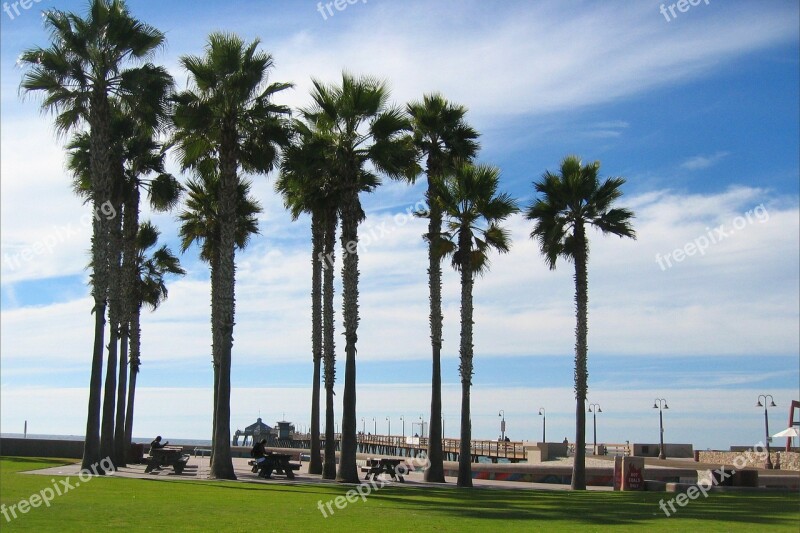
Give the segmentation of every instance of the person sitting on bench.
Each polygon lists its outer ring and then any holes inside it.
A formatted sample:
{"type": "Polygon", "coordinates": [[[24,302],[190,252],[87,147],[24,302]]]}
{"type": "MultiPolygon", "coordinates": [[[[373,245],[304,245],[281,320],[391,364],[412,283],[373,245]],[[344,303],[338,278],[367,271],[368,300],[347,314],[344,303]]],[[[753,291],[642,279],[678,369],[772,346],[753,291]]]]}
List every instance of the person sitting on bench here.
{"type": "Polygon", "coordinates": [[[168,440],[167,442],[161,443],[162,438],[161,436],[157,436],[151,443],[150,448],[151,446],[151,450],[163,448],[169,444],[168,440]]]}
{"type": "Polygon", "coordinates": [[[256,443],[250,452],[251,456],[255,459],[255,463],[252,470],[254,473],[258,471],[259,467],[266,459],[267,452],[266,447],[267,439],[263,439],[256,443]]]}

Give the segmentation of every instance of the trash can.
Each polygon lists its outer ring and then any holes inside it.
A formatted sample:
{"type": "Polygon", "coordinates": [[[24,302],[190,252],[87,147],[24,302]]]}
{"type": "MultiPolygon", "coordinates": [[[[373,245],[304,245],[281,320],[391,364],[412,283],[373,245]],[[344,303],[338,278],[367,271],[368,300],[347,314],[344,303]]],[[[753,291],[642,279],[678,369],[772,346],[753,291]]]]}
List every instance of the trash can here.
{"type": "Polygon", "coordinates": [[[136,443],[131,443],[129,453],[129,462],[136,464],[143,464],[144,444],[136,443]]]}

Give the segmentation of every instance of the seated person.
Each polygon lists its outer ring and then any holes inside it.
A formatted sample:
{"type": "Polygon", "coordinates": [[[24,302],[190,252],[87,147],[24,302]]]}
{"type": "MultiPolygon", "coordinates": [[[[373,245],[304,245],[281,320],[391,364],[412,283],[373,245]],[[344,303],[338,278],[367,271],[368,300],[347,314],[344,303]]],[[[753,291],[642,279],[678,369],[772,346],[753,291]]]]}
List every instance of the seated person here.
{"type": "Polygon", "coordinates": [[[266,439],[262,439],[262,440],[256,443],[252,449],[250,453],[255,460],[252,471],[257,472],[260,464],[264,462],[268,453],[266,449],[266,439]]]}
{"type": "Polygon", "coordinates": [[[157,436],[151,443],[151,450],[159,449],[163,448],[169,444],[168,440],[167,442],[161,443],[162,438],[161,436],[157,436]]]}

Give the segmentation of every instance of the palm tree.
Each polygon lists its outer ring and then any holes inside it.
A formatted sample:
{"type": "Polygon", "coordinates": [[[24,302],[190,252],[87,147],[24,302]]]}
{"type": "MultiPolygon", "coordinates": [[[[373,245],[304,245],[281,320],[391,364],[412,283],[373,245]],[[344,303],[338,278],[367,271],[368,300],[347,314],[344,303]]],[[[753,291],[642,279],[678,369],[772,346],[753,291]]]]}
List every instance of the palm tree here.
{"type": "MultiPolygon", "coordinates": [[[[164,164],[165,154],[163,147],[153,137],[152,132],[144,130],[132,138],[128,148],[129,154],[126,170],[126,192],[123,207],[123,223],[122,232],[123,250],[120,290],[123,302],[120,329],[119,372],[117,396],[117,407],[114,434],[115,465],[120,466],[125,464],[128,447],[131,442],[126,419],[126,389],[129,378],[135,383],[135,378],[128,374],[129,341],[133,316],[138,313],[141,306],[135,288],[139,278],[137,263],[140,259],[137,249],[137,238],[139,225],[140,189],[146,189],[150,207],[153,211],[162,212],[171,210],[178,202],[182,188],[174,176],[165,172],[164,164]],[[151,179],[145,179],[144,176],[153,173],[157,175],[151,179]]],[[[151,301],[145,303],[155,309],[151,301]]],[[[132,394],[127,394],[128,398],[133,398],[132,394]]]]}
{"type": "MultiPolygon", "coordinates": [[[[209,165],[203,165],[197,178],[191,179],[186,183],[187,195],[184,210],[180,213],[178,218],[181,223],[179,234],[181,241],[181,253],[186,252],[191,245],[196,244],[200,247],[200,259],[209,264],[212,283],[212,293],[218,288],[214,280],[218,280],[218,252],[221,236],[221,225],[219,201],[219,174],[209,165]]],[[[262,212],[261,206],[250,194],[251,183],[245,179],[238,182],[235,245],[240,251],[246,247],[252,235],[259,233],[257,215],[262,212]]],[[[215,358],[213,362],[214,405],[217,405],[220,367],[215,358]]],[[[212,316],[212,343],[218,343],[219,339],[212,316]]],[[[216,408],[213,414],[212,428],[216,429],[216,408]]],[[[212,442],[216,433],[212,429],[212,442]]]]}
{"type": "Polygon", "coordinates": [[[158,244],[159,230],[149,222],[144,222],[139,226],[135,241],[136,257],[134,261],[135,278],[132,289],[133,311],[130,321],[130,385],[127,391],[127,407],[124,422],[124,442],[131,443],[132,433],[136,385],[140,364],[141,331],[140,324],[141,308],[146,305],[154,312],[168,296],[165,280],[166,275],[185,275],[178,259],[165,244],[148,256],[148,251],[158,244]]]}
{"type": "Polygon", "coordinates": [[[462,388],[461,427],[458,479],[457,484],[461,487],[472,487],[470,442],[471,438],[470,391],[473,369],[473,284],[476,275],[483,275],[489,268],[489,252],[494,249],[501,253],[509,252],[510,236],[499,224],[512,214],[518,212],[515,201],[507,194],[498,192],[499,170],[490,166],[461,163],[455,170],[454,175],[437,180],[437,200],[447,224],[447,231],[441,234],[439,255],[452,255],[452,265],[460,273],[461,290],[460,371],[462,388]]]}
{"type": "Polygon", "coordinates": [[[442,284],[441,259],[437,254],[438,240],[442,230],[442,216],[434,185],[448,170],[453,168],[456,159],[470,159],[475,156],[478,148],[476,131],[464,122],[466,108],[451,104],[439,94],[425,95],[422,102],[414,102],[407,105],[407,113],[411,116],[415,146],[426,159],[426,171],[428,182],[426,197],[429,208],[429,225],[427,234],[429,263],[428,273],[429,279],[430,322],[432,354],[432,383],[431,408],[427,457],[430,466],[424,472],[425,481],[445,483],[442,447],[441,362],[442,330],[441,288],[442,284]]]}
{"type": "Polygon", "coordinates": [[[419,172],[414,160],[416,154],[411,137],[407,133],[410,129],[410,123],[402,111],[388,106],[389,91],[383,82],[367,77],[357,78],[343,73],[341,86],[328,86],[314,79],[312,94],[314,107],[305,114],[320,131],[330,134],[334,145],[330,159],[331,171],[337,183],[337,189],[341,194],[341,204],[343,264],[343,315],[346,354],[340,461],[337,480],[341,482],[359,482],[356,461],[356,366],[355,362],[358,322],[358,225],[365,217],[359,198],[359,192],[373,190],[379,183],[377,175],[366,168],[367,163],[391,177],[413,179],[419,172]]]}
{"type": "MultiPolygon", "coordinates": [[[[133,305],[132,286],[135,278],[136,236],[138,227],[140,187],[147,190],[151,208],[155,211],[167,211],[177,203],[180,193],[180,185],[173,176],[164,172],[164,149],[156,140],[154,131],[116,110],[112,122],[112,145],[108,147],[114,154],[117,167],[123,178],[115,183],[113,198],[115,218],[123,224],[114,224],[114,232],[122,232],[115,236],[112,255],[117,259],[112,266],[112,274],[117,278],[109,291],[110,322],[119,324],[118,330],[112,325],[109,346],[109,364],[115,360],[117,334],[119,338],[119,376],[117,384],[116,419],[113,430],[113,448],[112,461],[116,468],[126,463],[125,428],[125,412],[129,326],[133,305]],[[156,178],[147,180],[143,176],[156,172],[156,178]]],[[[92,196],[90,169],[90,139],[88,133],[82,132],[74,135],[67,147],[68,153],[67,166],[73,175],[73,191],[91,202],[92,196]]],[[[108,421],[108,407],[114,408],[113,398],[104,402],[103,419],[105,425],[108,421]]],[[[113,386],[106,382],[106,396],[113,391],[113,386]]],[[[109,428],[103,427],[103,434],[108,434],[109,428]]]]}
{"type": "MultiPolygon", "coordinates": [[[[126,113],[135,114],[155,124],[159,104],[151,98],[152,80],[168,78],[167,72],[148,63],[138,67],[131,66],[146,59],[165,42],[162,33],[132,17],[123,0],[91,0],[85,19],[73,13],[56,10],[46,11],[43,21],[51,36],[49,48],[36,47],[23,52],[19,60],[27,69],[20,86],[27,93],[37,92],[44,95],[42,108],[55,113],[55,127],[61,134],[89,124],[92,201],[95,214],[111,200],[115,177],[113,153],[107,148],[111,145],[112,97],[126,113]]],[[[100,421],[105,318],[108,294],[110,267],[109,243],[111,222],[106,216],[94,217],[91,250],[93,270],[92,294],[94,302],[95,325],[85,443],[82,467],[88,468],[100,461],[100,421]]]]}
{"type": "MultiPolygon", "coordinates": [[[[333,218],[334,233],[337,218],[335,200],[330,192],[331,180],[328,175],[325,156],[329,148],[323,137],[302,121],[294,121],[295,141],[284,150],[281,167],[281,173],[276,183],[276,191],[283,195],[285,207],[290,210],[293,220],[297,220],[302,213],[311,213],[312,251],[312,347],[313,369],[311,422],[310,431],[311,436],[309,474],[323,474],[323,465],[320,456],[320,392],[321,364],[323,356],[323,268],[332,271],[332,266],[325,263],[326,249],[325,243],[326,229],[331,225],[328,219],[333,218]]],[[[330,387],[326,387],[326,392],[330,397],[330,415],[332,420],[333,415],[332,394],[333,377],[327,372],[334,367],[326,364],[326,383],[330,383],[330,387]]],[[[335,444],[332,438],[326,444],[326,452],[332,450],[325,456],[334,459],[331,479],[335,476],[335,444]]],[[[332,292],[330,292],[331,310],[332,315],[332,292]]],[[[335,360],[331,345],[330,356],[335,360]]],[[[332,280],[330,285],[325,287],[332,289],[332,280]]],[[[329,321],[332,329],[333,320],[329,321]]]]}
{"type": "Polygon", "coordinates": [[[267,75],[274,63],[270,54],[258,50],[259,40],[247,44],[238,36],[222,33],[211,33],[204,57],[183,56],[180,63],[188,72],[192,88],[177,95],[174,119],[176,130],[175,140],[183,168],[196,168],[212,159],[219,174],[219,246],[216,250],[216,278],[212,278],[212,309],[214,362],[219,365],[215,412],[216,424],[212,448],[211,477],[226,479],[235,479],[230,450],[230,377],[235,305],[235,248],[237,204],[240,172],[267,173],[275,166],[279,147],[288,143],[288,133],[284,118],[289,112],[288,108],[271,103],[271,96],[291,86],[283,83],[267,84],[267,75]]]}
{"type": "Polygon", "coordinates": [[[576,490],[585,490],[585,405],[588,387],[587,354],[588,260],[589,244],[586,232],[587,226],[592,226],[604,233],[636,239],[635,232],[631,225],[633,214],[629,209],[611,207],[622,194],[621,187],[626,181],[622,178],[608,178],[601,185],[598,175],[600,164],[599,160],[584,166],[578,156],[568,156],[561,162],[560,171],[557,175],[547,171],[539,182],[534,183],[535,190],[540,196],[527,208],[526,218],[536,223],[530,237],[537,241],[550,269],[554,270],[559,256],[575,264],[576,339],[575,352],[576,433],[575,444],[575,454],[571,487],[576,490]]]}

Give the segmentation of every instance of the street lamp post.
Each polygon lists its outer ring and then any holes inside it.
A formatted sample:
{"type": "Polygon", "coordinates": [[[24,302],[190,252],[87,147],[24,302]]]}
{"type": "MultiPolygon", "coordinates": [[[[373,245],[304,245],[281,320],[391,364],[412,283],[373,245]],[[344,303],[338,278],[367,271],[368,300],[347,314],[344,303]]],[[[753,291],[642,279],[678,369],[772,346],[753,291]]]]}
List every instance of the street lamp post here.
{"type": "Polygon", "coordinates": [[[764,407],[765,432],[766,442],[766,458],[764,466],[767,469],[773,469],[773,465],[771,461],[770,452],[770,438],[768,426],[768,407],[777,407],[772,396],[773,395],[759,395],[758,400],[757,407],[764,407]],[[767,402],[767,398],[769,398],[770,402],[768,406],[767,402]],[[763,406],[761,401],[763,397],[763,406]]]}
{"type": "Polygon", "coordinates": [[[366,432],[365,431],[365,419],[366,418],[362,417],[362,434],[363,436],[366,432]]]}
{"type": "Polygon", "coordinates": [[[540,407],[538,415],[543,416],[542,442],[546,442],[546,412],[544,407],[540,407]]]}
{"type": "Polygon", "coordinates": [[[504,410],[501,409],[498,415],[500,417],[502,417],[501,424],[501,441],[505,441],[505,427],[504,410]]]}
{"type": "Polygon", "coordinates": [[[374,417],[373,416],[374,430],[373,434],[376,435],[377,435],[377,427],[376,418],[374,417]]]}
{"type": "Polygon", "coordinates": [[[669,409],[665,399],[656,398],[654,404],[653,408],[659,409],[660,433],[660,442],[659,459],[666,459],[664,443],[663,415],[663,409],[669,409]]]}
{"type": "Polygon", "coordinates": [[[602,411],[599,404],[590,404],[589,407],[588,412],[593,414],[593,430],[594,437],[593,441],[594,449],[594,455],[598,455],[597,445],[597,441],[596,434],[597,436],[596,427],[596,414],[602,411]]]}
{"type": "Polygon", "coordinates": [[[388,436],[392,437],[391,436],[391,421],[389,417],[387,417],[386,420],[388,424],[388,436]]]}
{"type": "Polygon", "coordinates": [[[405,442],[405,423],[404,416],[401,416],[400,419],[402,422],[402,433],[403,439],[405,442]]]}

